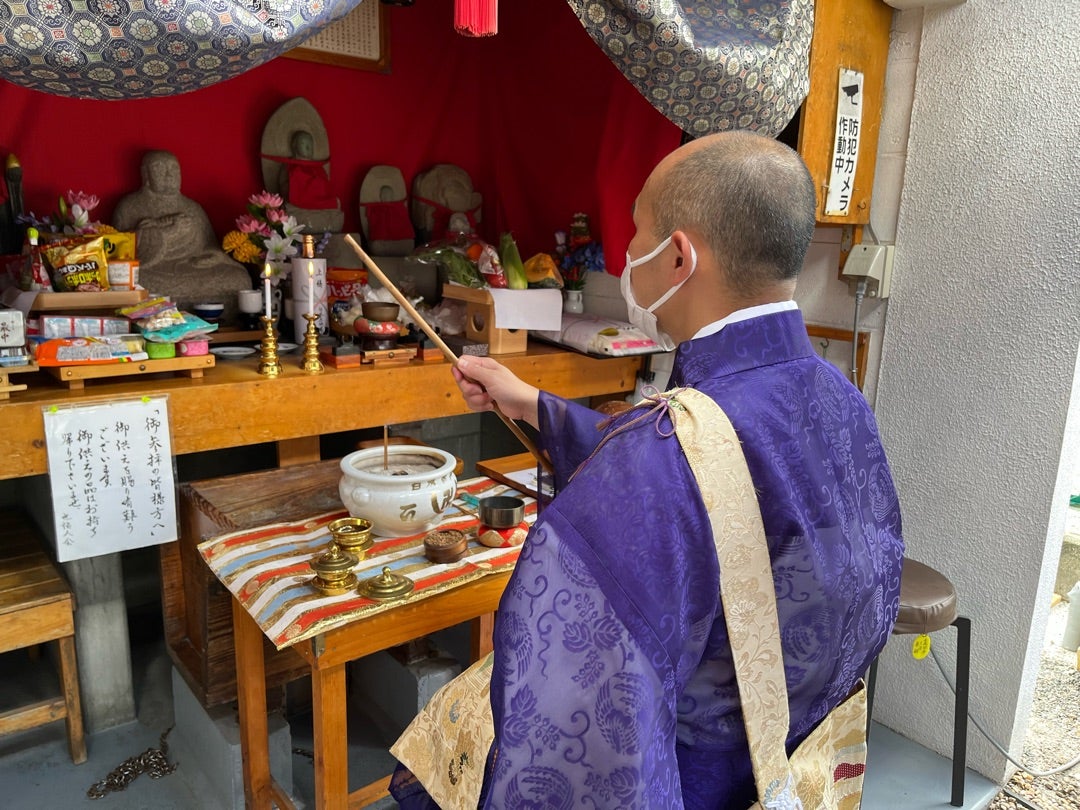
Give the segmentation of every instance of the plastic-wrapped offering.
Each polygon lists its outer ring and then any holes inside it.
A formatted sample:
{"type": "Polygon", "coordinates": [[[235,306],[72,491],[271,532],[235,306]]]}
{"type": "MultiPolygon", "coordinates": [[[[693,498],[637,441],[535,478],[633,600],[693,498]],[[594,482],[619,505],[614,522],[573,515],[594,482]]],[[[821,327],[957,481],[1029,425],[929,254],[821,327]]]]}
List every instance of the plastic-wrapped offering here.
{"type": "Polygon", "coordinates": [[[19,287],[24,290],[52,290],[52,283],[45,267],[39,242],[39,234],[36,228],[27,228],[27,243],[25,260],[18,281],[19,287]]]}
{"type": "Polygon", "coordinates": [[[218,324],[211,324],[192,314],[184,312],[179,313],[180,321],[171,323],[161,328],[155,329],[142,328],[142,333],[148,342],[163,343],[175,343],[186,338],[207,334],[214,331],[218,328],[218,324]]]}
{"type": "Polygon", "coordinates": [[[72,243],[61,243],[45,248],[44,252],[46,260],[53,271],[54,285],[58,291],[104,291],[109,290],[108,265],[103,236],[86,240],[82,240],[72,243]]]}
{"type": "Polygon", "coordinates": [[[170,309],[176,310],[175,304],[167,297],[160,296],[152,298],[118,309],[116,313],[134,321],[148,318],[164,310],[170,309]]]}

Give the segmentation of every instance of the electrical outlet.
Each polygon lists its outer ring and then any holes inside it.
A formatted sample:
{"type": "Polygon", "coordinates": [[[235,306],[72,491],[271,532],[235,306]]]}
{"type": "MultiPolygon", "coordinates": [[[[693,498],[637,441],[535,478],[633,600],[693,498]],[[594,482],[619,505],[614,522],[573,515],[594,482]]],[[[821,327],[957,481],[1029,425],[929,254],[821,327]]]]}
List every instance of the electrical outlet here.
{"type": "Polygon", "coordinates": [[[889,245],[871,245],[861,244],[853,247],[846,260],[842,272],[842,277],[847,280],[853,294],[859,280],[866,279],[866,297],[887,298],[890,293],[893,256],[896,247],[889,245]]]}

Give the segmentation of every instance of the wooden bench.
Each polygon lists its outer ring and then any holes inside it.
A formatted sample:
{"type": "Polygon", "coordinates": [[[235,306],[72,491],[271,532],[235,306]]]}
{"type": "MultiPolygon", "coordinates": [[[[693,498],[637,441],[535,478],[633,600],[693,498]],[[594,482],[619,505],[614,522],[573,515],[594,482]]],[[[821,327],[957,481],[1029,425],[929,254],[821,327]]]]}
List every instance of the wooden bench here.
{"type": "Polygon", "coordinates": [[[79,765],[87,760],[80,698],[74,636],[74,600],[69,586],[43,549],[41,539],[28,518],[16,511],[0,511],[0,654],[58,640],[62,695],[0,713],[0,735],[22,731],[62,719],[66,721],[69,749],[74,762],[79,765]]]}

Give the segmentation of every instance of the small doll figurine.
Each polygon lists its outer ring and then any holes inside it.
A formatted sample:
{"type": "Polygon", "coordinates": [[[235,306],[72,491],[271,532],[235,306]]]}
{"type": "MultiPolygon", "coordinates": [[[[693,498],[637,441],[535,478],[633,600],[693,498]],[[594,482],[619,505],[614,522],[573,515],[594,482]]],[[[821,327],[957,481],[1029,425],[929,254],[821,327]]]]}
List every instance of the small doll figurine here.
{"type": "Polygon", "coordinates": [[[588,215],[584,213],[578,212],[573,215],[570,230],[569,248],[571,251],[581,246],[592,242],[592,239],[588,215]]]}

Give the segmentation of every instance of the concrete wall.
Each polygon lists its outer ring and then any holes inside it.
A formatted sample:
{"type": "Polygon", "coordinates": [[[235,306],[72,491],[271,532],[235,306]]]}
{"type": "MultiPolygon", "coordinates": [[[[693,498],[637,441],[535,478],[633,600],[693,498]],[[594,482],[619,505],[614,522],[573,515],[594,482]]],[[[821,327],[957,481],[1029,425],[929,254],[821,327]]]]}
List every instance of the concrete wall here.
{"type": "MultiPolygon", "coordinates": [[[[1078,445],[1077,406],[1071,403],[1080,333],[1080,289],[1075,248],[1080,237],[1080,170],[1076,129],[1080,93],[1074,80],[1080,71],[1080,29],[1065,6],[1051,0],[1001,0],[896,15],[889,94],[902,93],[906,75],[914,87],[904,172],[891,165],[879,177],[884,202],[903,184],[897,213],[895,274],[883,344],[876,408],[901,498],[909,555],[938,568],[957,584],[963,613],[973,618],[971,711],[997,740],[1019,754],[1032,695],[1078,445]]],[[[943,753],[948,752],[952,698],[932,661],[913,662],[908,638],[891,642],[882,662],[875,718],[900,733],[943,753]]],[[[973,731],[969,764],[996,780],[1008,771],[1005,759],[973,731]]],[[[934,645],[948,670],[955,658],[951,632],[935,633],[934,645]]]]}

